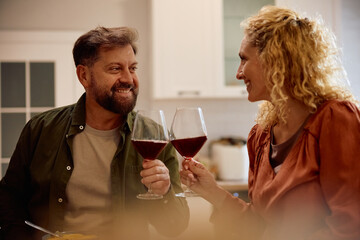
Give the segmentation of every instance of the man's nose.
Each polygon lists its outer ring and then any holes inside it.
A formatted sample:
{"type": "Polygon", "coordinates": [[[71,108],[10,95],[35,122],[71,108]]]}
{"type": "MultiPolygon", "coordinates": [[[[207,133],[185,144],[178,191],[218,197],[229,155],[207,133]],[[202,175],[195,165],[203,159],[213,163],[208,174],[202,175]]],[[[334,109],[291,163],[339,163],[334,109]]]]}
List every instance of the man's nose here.
{"type": "Polygon", "coordinates": [[[120,81],[123,82],[132,82],[133,80],[132,75],[129,69],[125,69],[124,72],[123,70],[120,76],[120,81]]]}

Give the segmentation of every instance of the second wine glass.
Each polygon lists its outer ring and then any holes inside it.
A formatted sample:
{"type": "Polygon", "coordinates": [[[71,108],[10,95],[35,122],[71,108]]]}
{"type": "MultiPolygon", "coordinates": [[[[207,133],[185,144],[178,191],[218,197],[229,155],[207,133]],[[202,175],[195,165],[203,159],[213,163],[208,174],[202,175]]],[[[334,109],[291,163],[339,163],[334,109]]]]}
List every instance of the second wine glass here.
{"type": "MultiPolygon", "coordinates": [[[[200,150],[204,144],[207,139],[207,132],[203,115],[201,108],[180,107],[176,110],[172,124],[170,132],[170,140],[173,145],[179,153],[184,159],[183,165],[187,164],[186,162],[191,160],[200,150]]],[[[176,196],[181,197],[186,197],[197,196],[197,194],[193,192],[187,187],[184,192],[176,194],[176,196]]]]}
{"type": "MultiPolygon", "coordinates": [[[[140,154],[144,159],[144,161],[155,160],[159,153],[164,149],[168,142],[168,131],[166,125],[164,114],[162,110],[138,110],[136,114],[131,140],[135,148],[140,154]]],[[[142,199],[160,199],[164,196],[153,193],[150,185],[147,192],[139,194],[138,193],[137,198],[142,199]]]]}

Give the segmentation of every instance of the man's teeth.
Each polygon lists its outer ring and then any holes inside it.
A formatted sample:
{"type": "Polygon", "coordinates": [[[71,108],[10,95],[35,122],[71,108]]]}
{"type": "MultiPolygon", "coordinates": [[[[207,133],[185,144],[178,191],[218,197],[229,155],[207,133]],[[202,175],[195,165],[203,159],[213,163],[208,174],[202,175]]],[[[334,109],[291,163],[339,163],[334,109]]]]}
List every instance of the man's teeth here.
{"type": "Polygon", "coordinates": [[[126,88],[124,89],[117,89],[117,92],[120,93],[126,93],[130,92],[131,88],[126,88]]]}

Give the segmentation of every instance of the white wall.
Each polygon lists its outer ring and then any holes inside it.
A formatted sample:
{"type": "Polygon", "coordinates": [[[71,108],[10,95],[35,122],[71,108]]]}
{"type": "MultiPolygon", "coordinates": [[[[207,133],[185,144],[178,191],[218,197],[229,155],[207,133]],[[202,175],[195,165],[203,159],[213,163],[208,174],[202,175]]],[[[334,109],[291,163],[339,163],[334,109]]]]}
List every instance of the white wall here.
{"type": "Polygon", "coordinates": [[[360,101],[360,46],[359,42],[360,36],[360,0],[343,0],[342,3],[341,22],[340,29],[342,37],[341,40],[341,44],[343,49],[344,59],[344,65],[347,70],[350,83],[354,93],[360,101]]]}
{"type": "Polygon", "coordinates": [[[150,82],[148,76],[149,68],[147,63],[149,48],[148,36],[149,34],[148,7],[149,1],[145,0],[44,0],[0,0],[0,30],[53,30],[78,31],[85,32],[98,26],[114,27],[119,26],[126,26],[135,27],[139,33],[139,52],[137,57],[139,62],[139,77],[141,80],[141,86],[142,90],[139,99],[139,105],[149,107],[150,92],[145,90],[150,88],[150,82]]]}
{"type": "MultiPolygon", "coordinates": [[[[221,99],[213,100],[209,99],[197,100],[151,100],[151,71],[149,62],[151,29],[150,20],[150,0],[30,0],[0,0],[0,30],[73,30],[85,32],[99,25],[110,27],[125,25],[137,28],[140,34],[138,59],[139,63],[140,93],[137,108],[160,108],[165,110],[169,128],[176,106],[199,106],[203,108],[210,141],[222,136],[238,136],[246,138],[251,127],[254,123],[254,119],[257,111],[257,103],[250,103],[245,99],[221,99]]],[[[345,11],[342,22],[344,38],[344,51],[347,56],[345,62],[352,84],[358,88],[353,92],[360,98],[360,85],[359,80],[360,72],[360,54],[356,39],[360,39],[359,12],[360,8],[358,0],[342,0],[345,11]]],[[[204,146],[203,153],[208,151],[204,146]]]]}
{"type": "MultiPolygon", "coordinates": [[[[160,108],[165,111],[168,124],[170,126],[173,115],[177,106],[199,106],[203,108],[210,141],[222,136],[240,136],[246,138],[251,127],[254,123],[254,119],[257,109],[257,104],[250,104],[246,99],[242,100],[173,100],[153,101],[151,97],[151,90],[149,62],[150,42],[150,0],[60,0],[0,0],[0,30],[66,30],[87,31],[99,25],[108,26],[106,27],[126,25],[137,28],[140,36],[138,60],[140,65],[138,70],[140,82],[140,93],[137,108],[160,108]]],[[[207,153],[206,145],[201,152],[207,153]]]]}

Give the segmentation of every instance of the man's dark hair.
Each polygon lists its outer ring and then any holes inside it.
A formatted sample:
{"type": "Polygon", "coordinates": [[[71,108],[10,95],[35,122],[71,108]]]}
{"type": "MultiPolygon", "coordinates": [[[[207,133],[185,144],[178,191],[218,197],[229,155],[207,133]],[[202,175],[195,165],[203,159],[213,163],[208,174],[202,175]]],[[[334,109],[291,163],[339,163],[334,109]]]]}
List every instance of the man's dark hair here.
{"type": "Polygon", "coordinates": [[[132,28],[127,27],[109,28],[101,27],[97,27],[97,28],[88,32],[84,34],[75,42],[73,50],[73,55],[74,61],[76,66],[80,65],[91,66],[95,63],[98,58],[98,53],[100,48],[106,49],[110,49],[116,47],[122,47],[130,44],[135,54],[137,53],[137,47],[135,42],[138,38],[138,34],[136,30],[132,28]]]}

